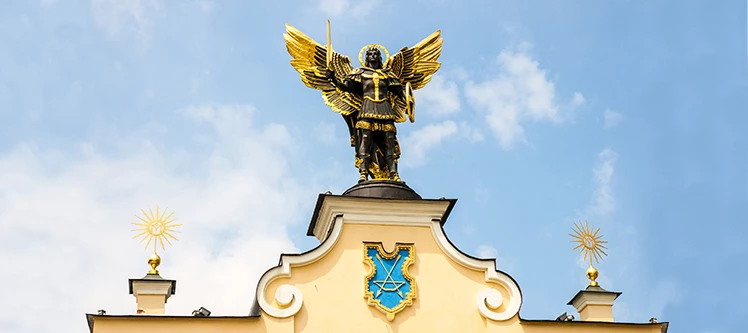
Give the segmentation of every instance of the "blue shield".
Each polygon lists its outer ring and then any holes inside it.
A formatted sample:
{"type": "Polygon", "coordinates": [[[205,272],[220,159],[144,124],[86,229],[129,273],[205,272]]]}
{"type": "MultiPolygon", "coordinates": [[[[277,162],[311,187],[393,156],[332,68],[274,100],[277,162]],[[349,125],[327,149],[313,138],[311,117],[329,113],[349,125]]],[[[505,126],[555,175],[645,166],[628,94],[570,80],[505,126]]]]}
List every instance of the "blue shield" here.
{"type": "Polygon", "coordinates": [[[415,262],[414,255],[414,246],[410,244],[396,244],[395,249],[392,253],[385,252],[381,243],[364,243],[364,262],[369,264],[371,270],[365,278],[365,296],[370,304],[387,314],[388,320],[393,320],[396,313],[404,309],[406,305],[411,305],[416,295],[416,288],[415,281],[408,272],[408,267],[415,262]]]}

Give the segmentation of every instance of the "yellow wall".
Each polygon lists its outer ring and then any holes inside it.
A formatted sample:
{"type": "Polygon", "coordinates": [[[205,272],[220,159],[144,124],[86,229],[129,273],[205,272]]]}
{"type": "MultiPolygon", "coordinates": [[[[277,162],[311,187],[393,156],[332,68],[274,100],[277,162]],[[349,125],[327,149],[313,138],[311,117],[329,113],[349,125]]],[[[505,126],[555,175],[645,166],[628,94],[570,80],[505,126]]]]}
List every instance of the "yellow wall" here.
{"type": "Polygon", "coordinates": [[[580,320],[587,321],[609,321],[608,318],[613,318],[612,312],[612,308],[608,306],[594,305],[587,305],[585,309],[580,310],[580,320]]]}
{"type": "Polygon", "coordinates": [[[137,298],[138,309],[143,310],[147,314],[163,314],[165,310],[164,309],[166,295],[138,295],[137,298]]]}
{"type": "Polygon", "coordinates": [[[646,324],[638,325],[614,323],[572,322],[546,322],[538,323],[522,322],[521,331],[511,330],[504,331],[497,329],[491,330],[491,332],[513,332],[536,333],[662,333],[661,324],[646,324]]]}
{"type": "MultiPolygon", "coordinates": [[[[138,333],[142,332],[159,333],[250,333],[268,332],[277,333],[294,332],[293,318],[282,319],[266,318],[213,318],[138,316],[123,317],[103,316],[95,316],[95,333],[138,333]]],[[[660,324],[644,325],[635,325],[612,323],[572,322],[515,322],[506,324],[487,321],[486,328],[478,331],[459,330],[455,331],[438,328],[430,331],[407,328],[403,326],[392,327],[390,332],[402,333],[439,332],[467,332],[526,333],[662,333],[660,324]]],[[[363,330],[358,326],[340,324],[337,330],[331,328],[317,332],[325,333],[346,332],[388,332],[383,324],[363,330]]],[[[438,320],[443,323],[458,320],[455,318],[442,317],[438,320]]],[[[342,317],[340,321],[350,323],[342,317]]]]}
{"type": "MultiPolygon", "coordinates": [[[[370,204],[373,212],[387,208],[390,213],[374,216],[364,211],[353,211],[347,215],[351,219],[340,218],[336,224],[328,224],[332,228],[328,239],[318,249],[297,257],[296,262],[284,256],[285,266],[272,269],[262,277],[259,287],[265,296],[259,299],[263,311],[260,317],[231,317],[117,316],[93,315],[94,333],[150,332],[155,333],[212,333],[253,332],[286,333],[302,332],[315,333],[381,333],[432,332],[561,333],[612,332],[661,333],[662,324],[649,324],[635,325],[616,323],[587,322],[523,321],[516,315],[503,321],[488,320],[478,307],[478,295],[489,288],[499,291],[503,298],[502,305],[494,311],[499,313],[520,297],[513,282],[506,287],[488,282],[484,266],[461,263],[443,237],[436,221],[432,223],[430,208],[440,204],[424,204],[412,210],[427,217],[420,221],[407,210],[396,211],[391,202],[370,204]],[[399,312],[391,322],[378,308],[369,305],[364,297],[364,279],[371,268],[364,261],[364,242],[381,242],[385,250],[392,251],[396,243],[413,243],[415,249],[414,253],[415,263],[409,267],[410,274],[416,281],[417,296],[412,305],[399,312]],[[273,315],[283,318],[271,317],[272,312],[284,307],[276,303],[276,290],[283,285],[291,286],[299,302],[292,302],[273,315]],[[293,304],[301,304],[300,310],[296,312],[293,304]]],[[[595,309],[590,314],[606,317],[608,309],[595,309]]],[[[327,212],[328,220],[341,215],[331,210],[327,212]]],[[[340,206],[359,207],[341,199],[340,206]]],[[[318,231],[326,235],[327,229],[320,227],[318,231]]]]}
{"type": "MultiPolygon", "coordinates": [[[[207,318],[185,317],[139,316],[120,317],[112,316],[96,316],[94,320],[94,333],[133,333],[137,332],[170,333],[211,333],[215,332],[228,333],[271,332],[267,329],[273,325],[266,325],[266,318],[207,318]]],[[[290,321],[289,318],[284,321],[290,321]]]]}
{"type": "MultiPolygon", "coordinates": [[[[463,330],[473,332],[485,330],[486,322],[478,313],[475,300],[477,293],[486,288],[483,272],[471,271],[449,260],[438,247],[428,227],[384,226],[345,224],[343,228],[340,240],[328,255],[312,265],[294,268],[291,279],[278,279],[271,284],[266,295],[273,295],[280,284],[291,284],[299,288],[304,296],[304,305],[296,317],[295,332],[322,332],[327,330],[353,332],[387,332],[384,327],[388,325],[393,332],[437,331],[456,332],[463,330]],[[416,261],[409,271],[416,281],[418,293],[413,305],[398,313],[393,321],[389,323],[384,314],[364,301],[364,276],[370,271],[364,260],[362,240],[381,241],[386,251],[392,251],[395,242],[414,243],[416,261]],[[444,314],[449,314],[454,320],[444,320],[444,314]]],[[[503,295],[507,293],[503,288],[495,286],[503,295]]]]}

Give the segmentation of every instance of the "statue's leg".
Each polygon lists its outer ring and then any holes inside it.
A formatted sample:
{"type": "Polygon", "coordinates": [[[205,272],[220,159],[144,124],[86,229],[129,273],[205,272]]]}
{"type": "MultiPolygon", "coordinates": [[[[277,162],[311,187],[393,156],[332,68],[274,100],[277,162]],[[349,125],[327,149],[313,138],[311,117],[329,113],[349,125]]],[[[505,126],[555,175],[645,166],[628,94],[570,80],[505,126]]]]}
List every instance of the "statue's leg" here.
{"type": "Polygon", "coordinates": [[[397,181],[402,181],[399,176],[397,166],[398,162],[398,158],[396,148],[396,133],[393,131],[385,131],[386,143],[386,151],[385,156],[388,166],[390,173],[390,179],[397,181]]]}
{"type": "Polygon", "coordinates": [[[358,148],[358,154],[361,161],[359,168],[360,177],[359,178],[359,182],[365,182],[368,178],[368,173],[369,165],[371,161],[371,145],[373,137],[372,135],[372,131],[368,129],[360,129],[360,142],[358,148]]]}

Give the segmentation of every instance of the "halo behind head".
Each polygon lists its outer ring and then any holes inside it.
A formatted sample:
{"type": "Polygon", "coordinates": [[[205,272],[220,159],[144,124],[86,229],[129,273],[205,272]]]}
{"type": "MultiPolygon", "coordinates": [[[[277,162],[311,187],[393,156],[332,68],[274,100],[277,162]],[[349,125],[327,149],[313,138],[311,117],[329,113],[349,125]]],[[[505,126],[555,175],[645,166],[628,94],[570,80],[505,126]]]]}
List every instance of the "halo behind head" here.
{"type": "Polygon", "coordinates": [[[361,49],[359,53],[359,60],[362,66],[366,66],[366,64],[363,59],[363,54],[370,49],[374,48],[384,52],[385,53],[385,57],[386,58],[382,59],[382,64],[386,64],[389,58],[389,53],[387,49],[381,45],[377,44],[368,44],[361,49]]]}

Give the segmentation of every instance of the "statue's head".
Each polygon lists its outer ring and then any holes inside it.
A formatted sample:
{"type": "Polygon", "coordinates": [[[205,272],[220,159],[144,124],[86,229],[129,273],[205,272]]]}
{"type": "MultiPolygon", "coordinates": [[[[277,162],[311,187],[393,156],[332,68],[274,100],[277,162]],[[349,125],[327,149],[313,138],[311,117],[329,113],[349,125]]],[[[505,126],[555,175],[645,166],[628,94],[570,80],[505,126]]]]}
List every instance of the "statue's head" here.
{"type": "Polygon", "coordinates": [[[365,57],[366,66],[372,68],[378,69],[383,67],[382,61],[381,54],[380,50],[376,47],[371,47],[366,50],[366,59],[365,57]]]}

